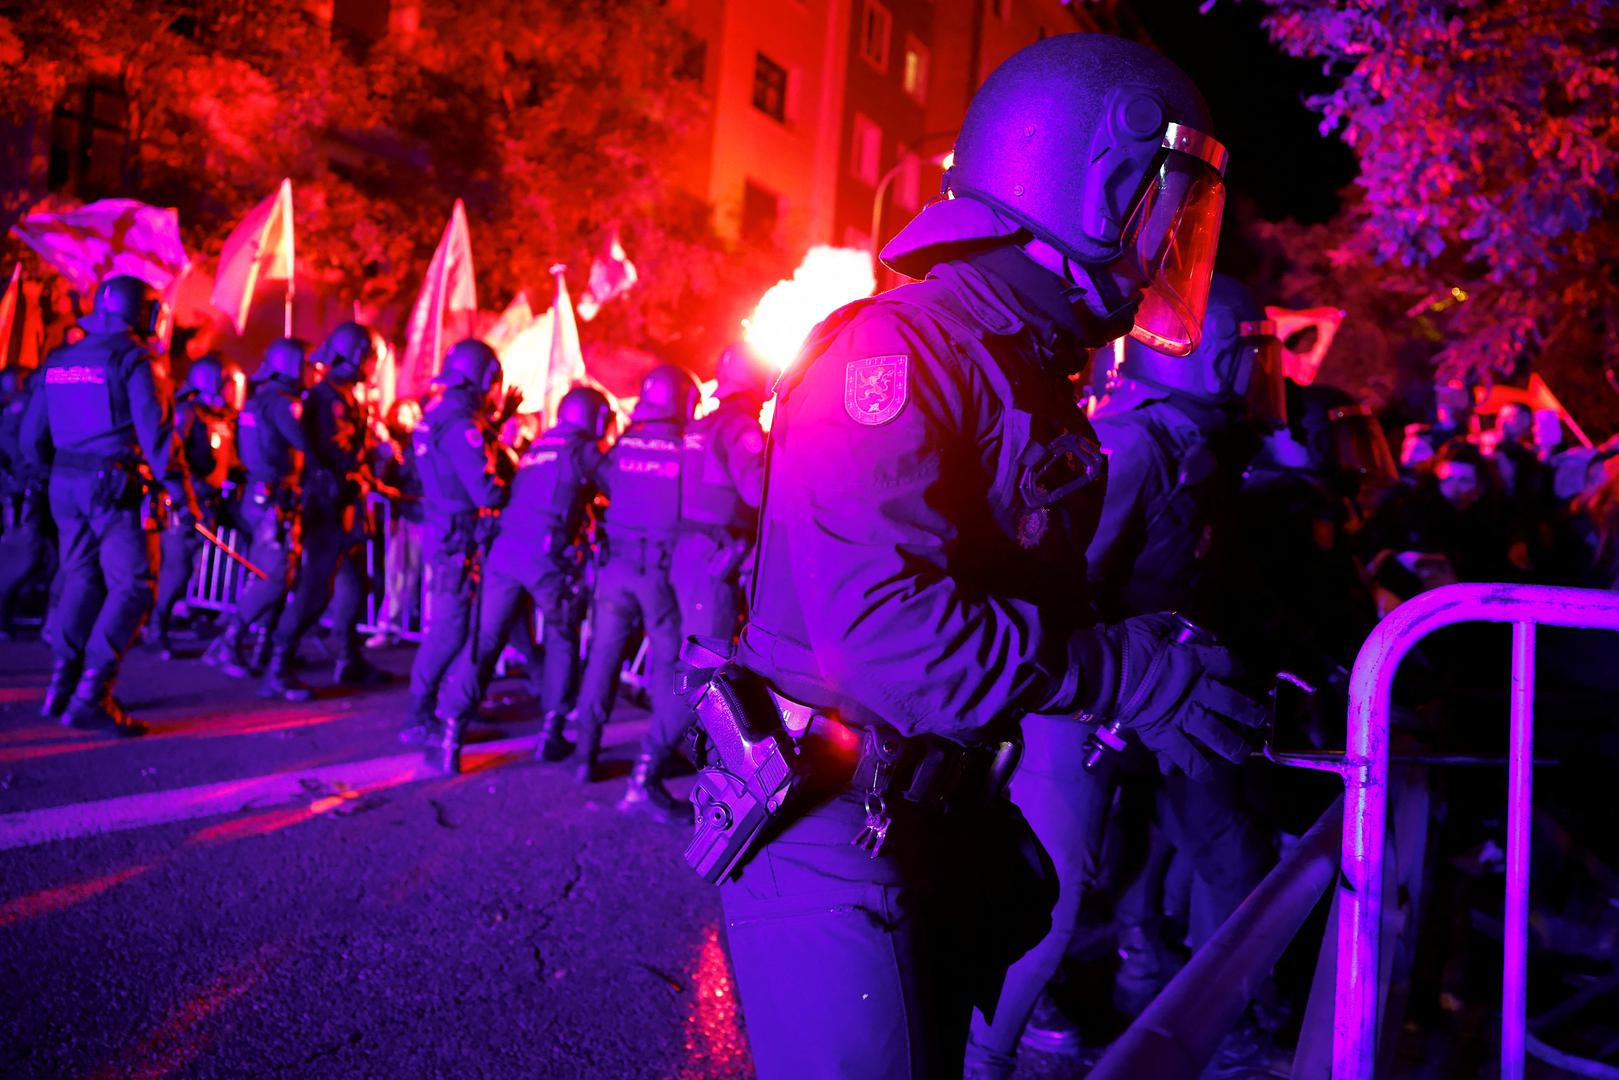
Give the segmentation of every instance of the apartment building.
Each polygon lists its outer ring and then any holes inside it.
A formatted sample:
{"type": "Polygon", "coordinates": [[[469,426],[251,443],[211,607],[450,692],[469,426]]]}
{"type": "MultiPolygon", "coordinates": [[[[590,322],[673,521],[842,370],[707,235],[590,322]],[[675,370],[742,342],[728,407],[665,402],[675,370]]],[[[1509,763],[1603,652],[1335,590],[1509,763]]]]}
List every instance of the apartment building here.
{"type": "Polygon", "coordinates": [[[972,93],[993,68],[1022,46],[1056,33],[1103,29],[1113,23],[1113,2],[1068,3],[1063,0],[688,0],[678,6],[694,36],[700,61],[689,65],[710,104],[709,117],[697,134],[682,179],[688,189],[714,205],[717,225],[727,236],[769,238],[791,254],[822,242],[868,249],[886,240],[940,189],[942,157],[949,151],[972,93]]]}

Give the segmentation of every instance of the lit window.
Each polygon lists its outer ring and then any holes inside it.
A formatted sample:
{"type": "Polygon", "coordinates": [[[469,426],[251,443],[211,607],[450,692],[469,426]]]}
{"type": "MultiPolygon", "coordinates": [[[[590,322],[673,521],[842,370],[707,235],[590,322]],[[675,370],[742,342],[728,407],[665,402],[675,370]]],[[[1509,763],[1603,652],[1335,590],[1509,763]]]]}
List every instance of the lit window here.
{"type": "Polygon", "coordinates": [[[908,36],[905,49],[903,79],[905,92],[915,100],[925,102],[928,90],[930,54],[928,49],[914,38],[908,36]]]}
{"type": "Polygon", "coordinates": [[[865,0],[859,28],[859,47],[862,58],[880,71],[887,71],[892,27],[892,17],[889,9],[877,0],[865,0]]]}
{"type": "Polygon", "coordinates": [[[786,121],[788,73],[785,68],[771,60],[762,53],[757,53],[752,101],[755,108],[781,123],[786,121]]]}
{"type": "Polygon", "coordinates": [[[877,124],[864,115],[857,114],[854,118],[850,160],[851,175],[869,185],[875,185],[879,177],[882,134],[877,124]]]}

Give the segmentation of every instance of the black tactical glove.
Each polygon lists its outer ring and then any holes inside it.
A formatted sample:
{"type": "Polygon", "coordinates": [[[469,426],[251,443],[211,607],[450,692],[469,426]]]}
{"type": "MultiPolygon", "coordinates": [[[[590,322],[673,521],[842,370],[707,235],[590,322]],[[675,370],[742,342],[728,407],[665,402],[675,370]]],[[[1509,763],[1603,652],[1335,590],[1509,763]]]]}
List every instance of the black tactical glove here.
{"type": "Polygon", "coordinates": [[[1092,628],[1075,637],[1072,654],[1080,666],[1081,711],[1105,725],[1117,721],[1155,755],[1166,774],[1176,767],[1195,780],[1210,776],[1211,753],[1237,763],[1247,758],[1251,746],[1239,733],[1242,728],[1260,728],[1267,720],[1264,706],[1226,681],[1236,675],[1239,667],[1230,653],[1219,645],[1179,640],[1189,624],[1168,613],[1135,617],[1113,625],[1092,628]]]}

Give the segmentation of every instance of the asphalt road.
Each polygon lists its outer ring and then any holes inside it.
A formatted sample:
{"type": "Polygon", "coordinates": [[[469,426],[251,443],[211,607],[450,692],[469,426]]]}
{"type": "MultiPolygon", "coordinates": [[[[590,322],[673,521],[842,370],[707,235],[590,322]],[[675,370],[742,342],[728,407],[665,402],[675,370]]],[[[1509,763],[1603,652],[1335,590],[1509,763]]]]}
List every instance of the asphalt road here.
{"type": "MultiPolygon", "coordinates": [[[[392,738],[406,704],[403,685],[365,694],[326,693],[307,706],[270,705],[194,660],[163,662],[137,649],[126,669],[120,696],[155,729],[148,738],[119,742],[70,732],[35,716],[49,658],[40,644],[0,644],[0,1077],[509,1076],[738,1077],[752,1074],[722,944],[717,896],[681,863],[682,832],[615,809],[645,714],[621,704],[606,740],[614,778],[581,788],[566,768],[529,761],[530,699],[519,680],[496,683],[498,724],[477,728],[465,775],[428,777],[392,738]]],[[[384,665],[403,673],[411,652],[383,652],[384,665]]],[[[318,686],[328,672],[312,663],[307,676],[318,686]]]]}

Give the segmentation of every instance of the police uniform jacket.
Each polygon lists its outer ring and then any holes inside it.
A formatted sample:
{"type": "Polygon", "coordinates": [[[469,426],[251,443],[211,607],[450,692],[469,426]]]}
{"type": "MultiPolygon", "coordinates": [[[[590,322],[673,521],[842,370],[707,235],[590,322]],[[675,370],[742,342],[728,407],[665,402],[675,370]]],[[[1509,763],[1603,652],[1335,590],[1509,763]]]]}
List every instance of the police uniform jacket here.
{"type": "Polygon", "coordinates": [[[1242,462],[1234,460],[1232,440],[1220,436],[1231,425],[1223,410],[1162,391],[1140,398],[1106,398],[1091,417],[1109,460],[1109,484],[1101,521],[1087,552],[1088,573],[1096,608],[1109,621],[1152,612],[1175,610],[1200,619],[1207,617],[1205,589],[1228,531],[1227,522],[1239,488],[1242,462]]]}
{"type": "Polygon", "coordinates": [[[482,395],[457,387],[449,389],[429,408],[411,435],[421,487],[423,508],[428,520],[477,515],[478,509],[495,509],[505,500],[505,488],[494,471],[492,455],[495,434],[479,415],[482,395]]]}
{"type": "Polygon", "coordinates": [[[189,486],[182,455],[175,452],[173,417],[167,393],[160,392],[150,349],[119,322],[102,321],[93,313],[79,323],[88,332],[80,341],[54,350],[46,360],[42,393],[32,396],[22,422],[22,454],[37,463],[51,462],[52,469],[91,476],[109,461],[131,465],[142,459],[177,501],[190,502],[189,486]]]}
{"type": "Polygon", "coordinates": [[[962,261],[940,263],[928,279],[845,307],[819,327],[778,387],[749,623],[738,658],[792,698],[837,711],[844,721],[971,742],[1027,713],[1071,710],[1078,697],[1089,614],[1083,553],[1099,514],[1106,479],[1099,448],[1067,377],[1083,327],[1052,276],[1015,249],[1002,248],[962,261]]]}
{"type": "Polygon", "coordinates": [[[554,563],[578,539],[585,522],[587,508],[596,491],[595,478],[604,458],[591,432],[568,424],[557,424],[531,443],[519,460],[508,503],[501,516],[500,531],[490,551],[489,566],[525,581],[541,576],[547,562],[554,563]]]}
{"type": "Polygon", "coordinates": [[[302,423],[303,405],[299,391],[279,379],[266,379],[257,385],[237,420],[237,442],[243,465],[250,482],[278,487],[290,486],[295,478],[295,453],[306,453],[308,443],[302,423]]]}
{"type": "Polygon", "coordinates": [[[672,542],[681,522],[681,476],[683,449],[682,424],[673,420],[633,422],[607,454],[596,474],[597,485],[610,499],[603,519],[613,542],[632,538],[664,546],[672,542]]]}
{"type": "Polygon", "coordinates": [[[764,438],[759,421],[760,402],[744,395],[733,395],[722,399],[711,413],[688,424],[683,431],[682,489],[681,500],[684,524],[731,538],[751,538],[755,528],[758,508],[763,494],[764,468],[764,438]]]}

